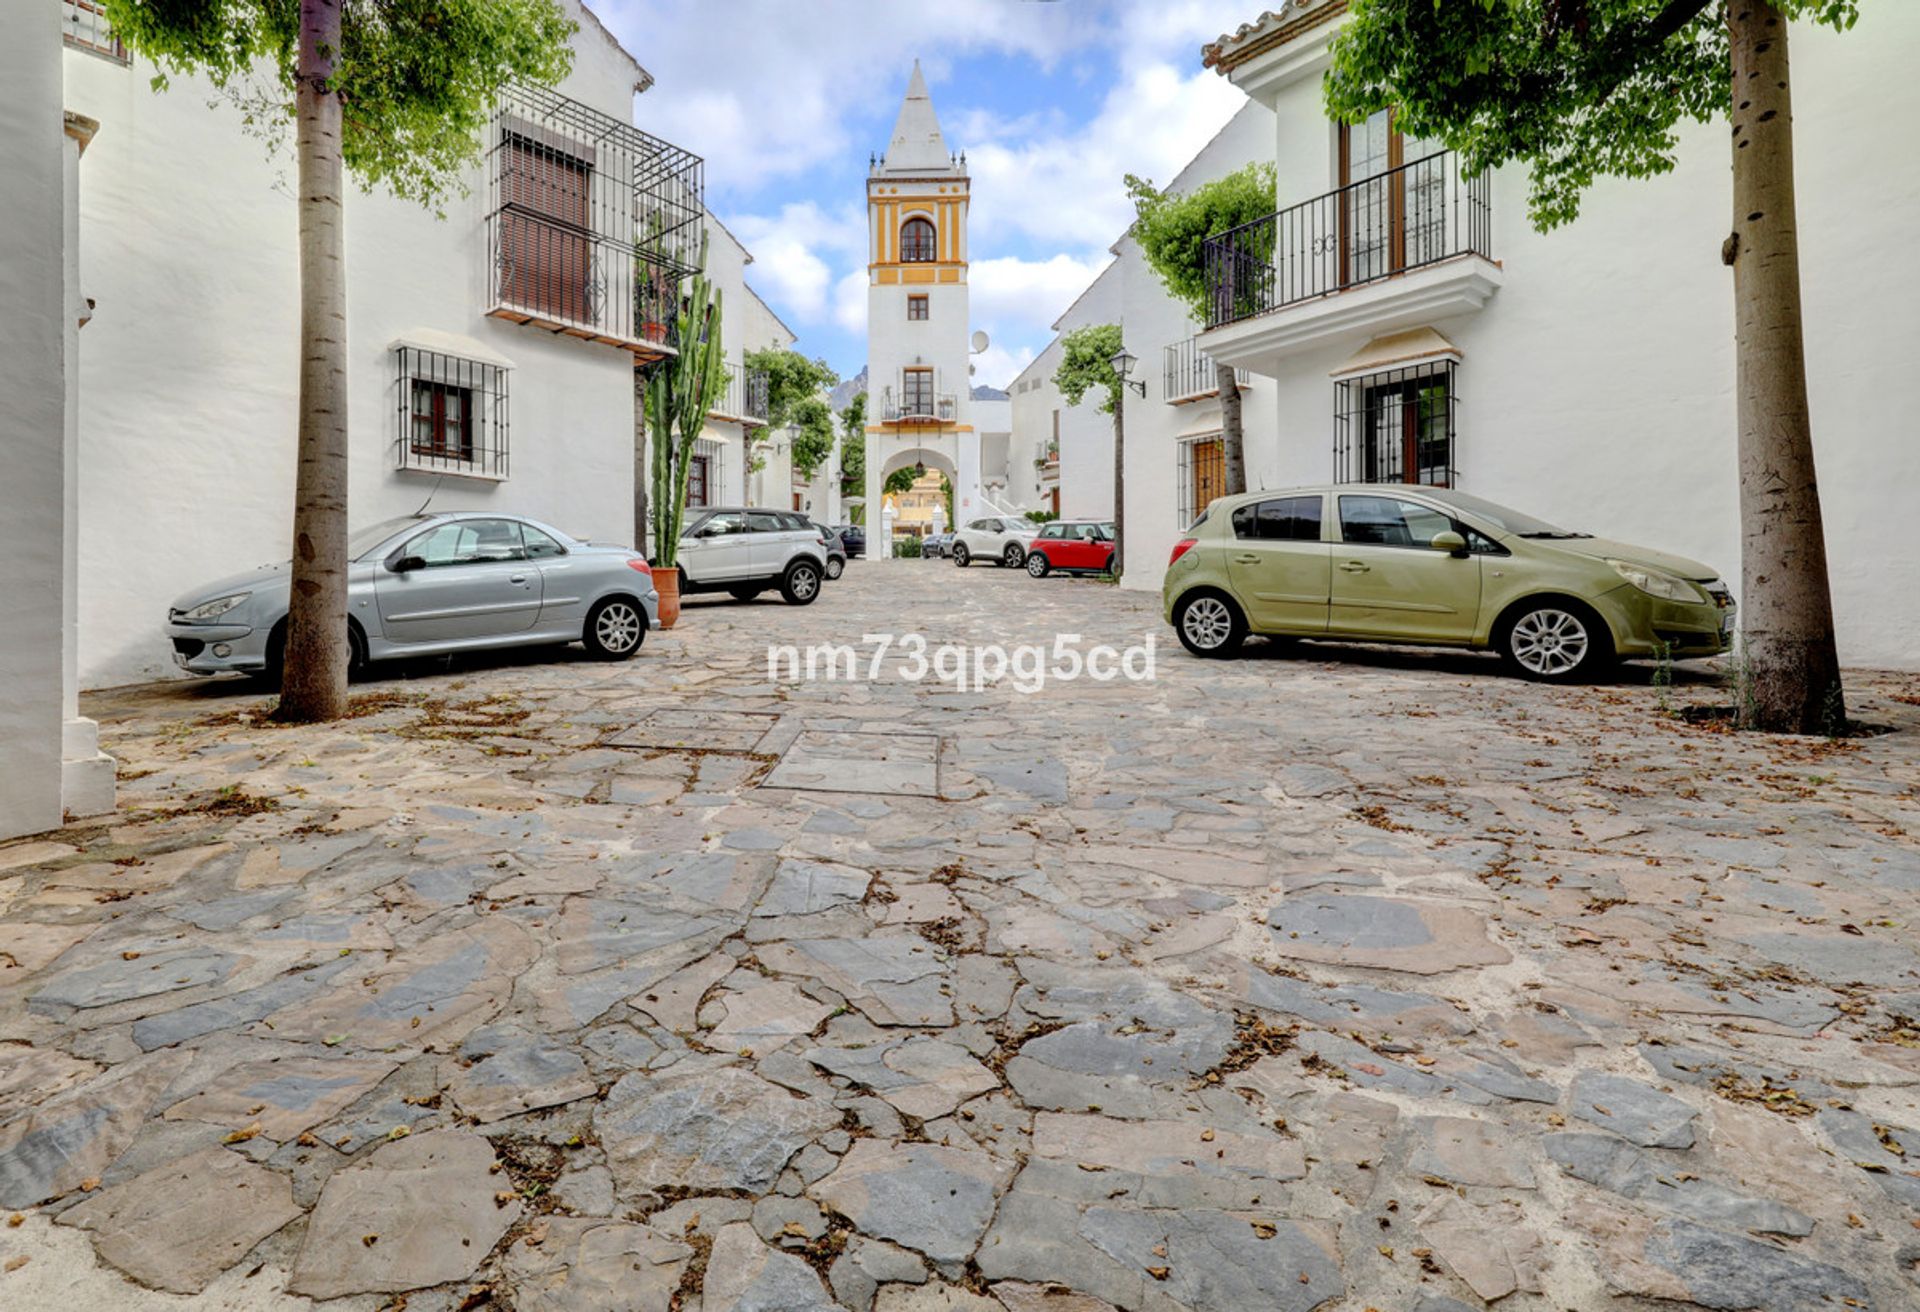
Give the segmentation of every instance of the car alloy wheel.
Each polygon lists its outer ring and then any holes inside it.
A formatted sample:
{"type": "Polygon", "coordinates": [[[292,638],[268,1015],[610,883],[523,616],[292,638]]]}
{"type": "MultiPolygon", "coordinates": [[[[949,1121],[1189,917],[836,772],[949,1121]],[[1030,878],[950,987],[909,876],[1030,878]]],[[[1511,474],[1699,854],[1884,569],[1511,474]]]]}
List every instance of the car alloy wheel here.
{"type": "Polygon", "coordinates": [[[1022,564],[1024,552],[1015,544],[1009,544],[1005,549],[1002,559],[1006,568],[1017,568],[1022,564]]]}
{"type": "Polygon", "coordinates": [[[1181,643],[1193,654],[1204,657],[1224,657],[1237,651],[1246,634],[1246,625],[1233,603],[1217,593],[1201,592],[1189,596],[1181,602],[1173,618],[1181,643]]]}
{"type": "Polygon", "coordinates": [[[837,558],[832,558],[827,562],[826,571],[826,577],[830,580],[837,580],[842,576],[844,569],[844,562],[837,558]]]}
{"type": "Polygon", "coordinates": [[[594,654],[605,658],[618,659],[632,655],[642,644],[647,620],[632,602],[616,598],[599,604],[590,615],[587,646],[594,654]]]}
{"type": "Polygon", "coordinates": [[[1043,578],[1048,574],[1050,567],[1049,563],[1043,554],[1036,552],[1028,556],[1026,564],[1026,570],[1032,578],[1043,578]]]}
{"type": "Polygon", "coordinates": [[[956,566],[963,568],[970,564],[970,552],[965,543],[959,543],[954,546],[953,555],[956,566]]]}
{"type": "Polygon", "coordinates": [[[1544,606],[1527,612],[1514,622],[1508,633],[1507,646],[1512,659],[1526,674],[1543,679],[1565,678],[1581,667],[1593,646],[1587,623],[1577,616],[1563,609],[1544,606]]]}
{"type": "Polygon", "coordinates": [[[809,604],[818,593],[820,582],[819,570],[811,563],[796,563],[788,569],[783,582],[783,595],[789,603],[799,605],[809,604]]]}

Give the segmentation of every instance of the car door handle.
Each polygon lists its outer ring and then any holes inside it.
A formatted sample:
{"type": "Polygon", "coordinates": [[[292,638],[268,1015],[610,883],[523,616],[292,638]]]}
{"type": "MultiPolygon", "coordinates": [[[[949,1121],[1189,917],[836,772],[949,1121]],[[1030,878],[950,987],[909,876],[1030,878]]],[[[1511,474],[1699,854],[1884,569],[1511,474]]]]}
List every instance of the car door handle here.
{"type": "Polygon", "coordinates": [[[1359,561],[1348,561],[1340,564],[1339,568],[1345,572],[1354,573],[1370,572],[1370,566],[1359,561]]]}
{"type": "Polygon", "coordinates": [[[1240,553],[1232,558],[1233,563],[1246,564],[1254,564],[1259,562],[1260,558],[1257,554],[1251,553],[1240,553]]]}
{"type": "Polygon", "coordinates": [[[510,583],[517,584],[524,584],[527,580],[526,574],[516,574],[509,577],[510,583]]]}

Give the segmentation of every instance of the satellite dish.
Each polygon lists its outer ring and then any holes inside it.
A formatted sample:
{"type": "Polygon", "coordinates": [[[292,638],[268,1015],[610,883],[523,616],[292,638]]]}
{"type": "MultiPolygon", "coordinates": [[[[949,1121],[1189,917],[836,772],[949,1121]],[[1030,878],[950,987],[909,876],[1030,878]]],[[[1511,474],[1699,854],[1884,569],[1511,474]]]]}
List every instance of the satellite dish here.
{"type": "Polygon", "coordinates": [[[984,331],[975,330],[971,338],[971,348],[973,353],[980,353],[985,351],[990,344],[988,335],[984,331]]]}

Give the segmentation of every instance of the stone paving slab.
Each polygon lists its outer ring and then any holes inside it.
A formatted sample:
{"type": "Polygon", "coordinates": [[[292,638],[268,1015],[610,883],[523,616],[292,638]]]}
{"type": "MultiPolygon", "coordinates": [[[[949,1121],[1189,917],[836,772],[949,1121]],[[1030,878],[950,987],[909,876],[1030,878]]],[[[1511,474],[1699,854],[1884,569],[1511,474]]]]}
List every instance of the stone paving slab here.
{"type": "Polygon", "coordinates": [[[1133,642],[1161,628],[1152,596],[1077,580],[857,563],[807,609],[697,600],[630,665],[543,652],[371,674],[338,726],[274,726],[246,686],[206,680],[88,698],[124,771],[121,815],[0,848],[0,1210],[0,1254],[28,1256],[0,1289],[118,1289],[148,1305],[385,1306],[448,1312],[484,1294],[496,1307],[908,1312],[1217,1312],[1349,1308],[1399,1312],[1907,1308],[1920,1167],[1920,688],[1912,677],[1849,671],[1849,707],[1895,732],[1846,742],[1738,737],[1666,712],[1727,697],[1710,669],[1569,689],[1517,683],[1474,654],[1249,644],[1244,660],[1201,663],[1164,641],[1154,681],[960,692],[897,678],[769,685],[764,649],[909,628],[965,643],[1133,642]]]}

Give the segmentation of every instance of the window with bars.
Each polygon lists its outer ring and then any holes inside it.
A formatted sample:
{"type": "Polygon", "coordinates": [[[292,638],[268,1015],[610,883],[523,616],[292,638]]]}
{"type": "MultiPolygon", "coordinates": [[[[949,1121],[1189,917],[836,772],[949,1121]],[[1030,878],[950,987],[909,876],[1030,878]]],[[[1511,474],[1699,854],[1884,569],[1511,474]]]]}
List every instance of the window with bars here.
{"type": "Polygon", "coordinates": [[[936,230],[932,222],[924,218],[915,217],[907,220],[901,227],[901,259],[905,262],[932,262],[936,260],[936,230]]]}
{"type": "Polygon", "coordinates": [[[1456,362],[1442,360],[1340,380],[1336,385],[1335,480],[1345,483],[1397,483],[1450,487],[1457,480],[1456,451],[1458,394],[1456,362]]]}
{"type": "Polygon", "coordinates": [[[929,319],[929,297],[925,295],[909,295],[907,305],[907,318],[911,321],[924,321],[929,319]]]}
{"type": "Polygon", "coordinates": [[[508,474],[510,422],[508,382],[509,370],[501,365],[402,344],[395,346],[398,425],[395,444],[397,469],[504,479],[508,474]]]}

